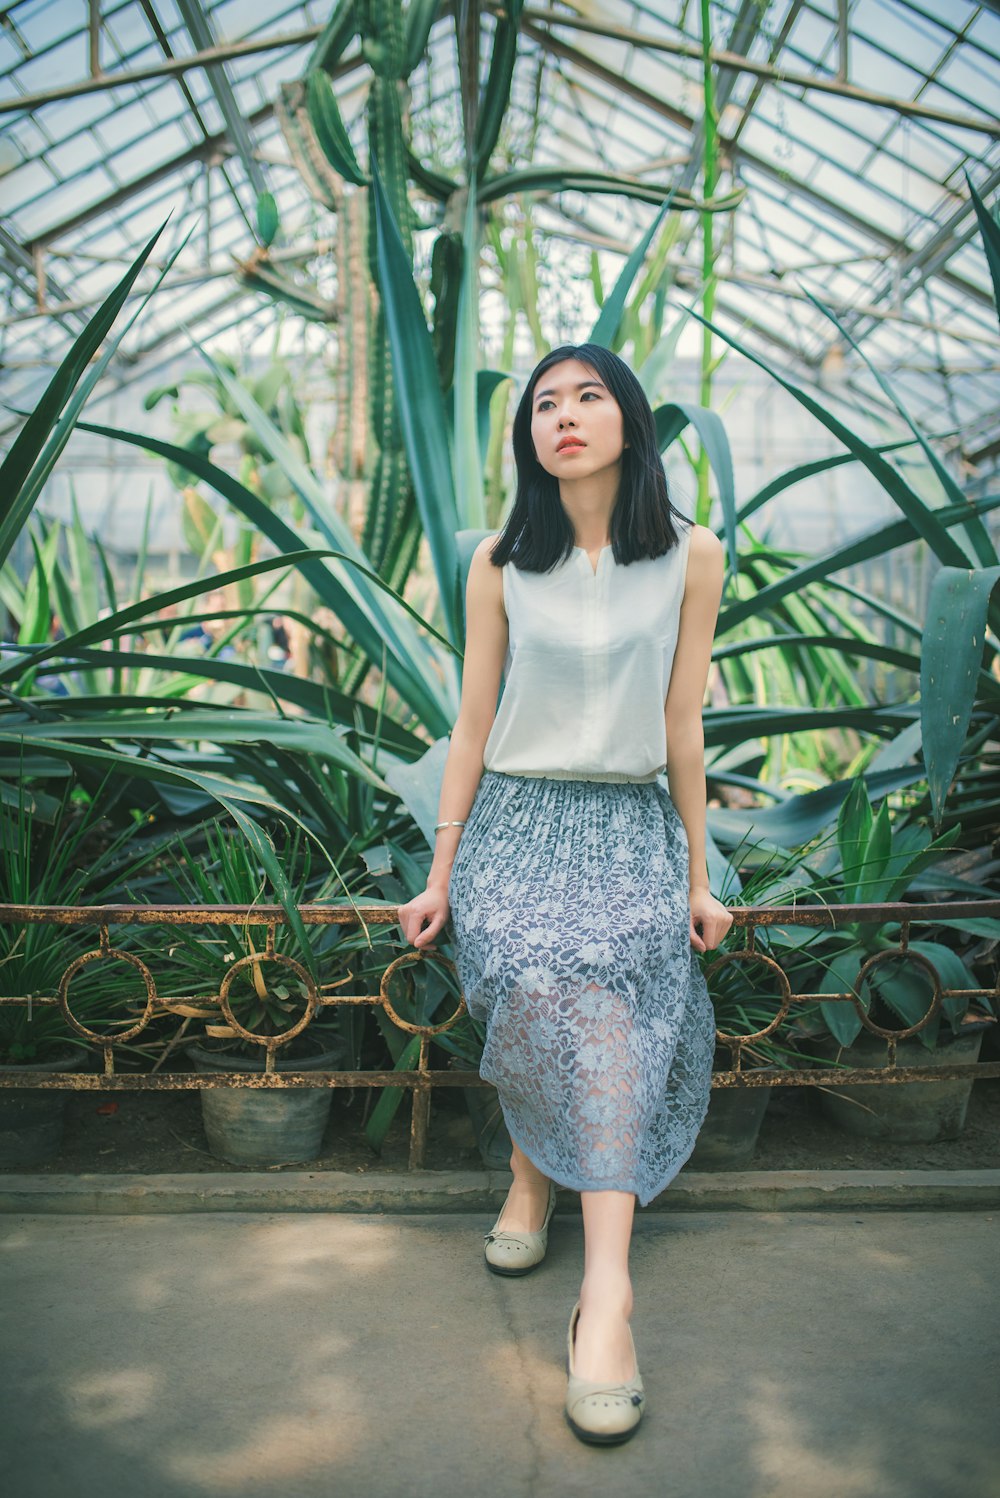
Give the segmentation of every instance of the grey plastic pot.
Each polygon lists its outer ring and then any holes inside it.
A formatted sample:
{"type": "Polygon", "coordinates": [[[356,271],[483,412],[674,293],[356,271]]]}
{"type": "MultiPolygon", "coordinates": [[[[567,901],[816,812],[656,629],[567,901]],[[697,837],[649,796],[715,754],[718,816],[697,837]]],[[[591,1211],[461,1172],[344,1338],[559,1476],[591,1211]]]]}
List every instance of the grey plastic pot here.
{"type": "MultiPolygon", "coordinates": [[[[330,1088],[294,1088],[259,1091],[255,1089],[216,1087],[201,1089],[202,1120],[211,1154],[229,1163],[245,1165],[269,1165],[314,1160],[319,1154],[332,1102],[330,1088]]],[[[263,1072],[265,1059],[206,1049],[194,1041],[185,1050],[198,1072],[239,1071],[263,1072]]],[[[316,1055],[276,1059],[276,1071],[343,1070],[346,1058],[346,1043],[338,1042],[316,1055]]]]}
{"type": "MultiPolygon", "coordinates": [[[[850,1135],[899,1142],[934,1142],[958,1137],[964,1127],[974,1078],[963,1080],[851,1085],[819,1090],[821,1113],[850,1135]]],[[[928,1050],[915,1036],[897,1042],[896,1065],[931,1071],[940,1066],[977,1062],[984,1034],[981,1029],[928,1050]]],[[[849,1047],[839,1048],[833,1040],[823,1043],[823,1052],[855,1067],[883,1069],[887,1062],[886,1041],[863,1030],[849,1047]]]]}
{"type": "Polygon", "coordinates": [[[694,1171],[714,1171],[744,1168],[752,1158],[771,1093],[771,1086],[765,1086],[712,1088],[706,1116],[698,1135],[694,1149],[684,1168],[694,1171]]]}
{"type": "MultiPolygon", "coordinates": [[[[68,1094],[65,1090],[51,1090],[35,1087],[8,1089],[0,1089],[0,1169],[9,1170],[48,1162],[57,1157],[62,1147],[65,1112],[68,1094]]],[[[90,1060],[89,1054],[77,1047],[67,1048],[44,1060],[0,1066],[0,1071],[7,1074],[28,1070],[52,1072],[82,1069],[90,1060]]]]}

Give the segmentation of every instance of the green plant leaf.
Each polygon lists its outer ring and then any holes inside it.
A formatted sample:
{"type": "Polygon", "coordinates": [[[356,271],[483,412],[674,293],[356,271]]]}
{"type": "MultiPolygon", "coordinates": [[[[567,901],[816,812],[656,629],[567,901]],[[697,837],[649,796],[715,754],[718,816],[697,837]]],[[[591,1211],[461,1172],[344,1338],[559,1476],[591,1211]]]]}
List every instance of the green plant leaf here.
{"type": "Polygon", "coordinates": [[[890,821],[888,801],[884,799],[872,821],[862,866],[859,872],[855,897],[858,903],[876,903],[879,899],[879,893],[883,886],[886,868],[890,863],[893,851],[893,829],[890,821]]]}
{"type": "MultiPolygon", "coordinates": [[[[969,970],[958,954],[943,943],[911,939],[908,947],[929,959],[937,971],[942,989],[979,989],[981,985],[975,974],[969,970]]],[[[968,1011],[970,1000],[959,995],[950,998],[942,996],[940,1008],[948,1019],[953,1031],[957,1033],[960,1028],[960,1022],[968,1011]]],[[[978,995],[978,1002],[989,1002],[988,996],[978,995]]]]}
{"type": "Polygon", "coordinates": [[[763,359],[717,325],[701,315],[693,306],[688,306],[688,313],[714,332],[724,341],[770,375],[812,414],[858,458],[907,517],[943,565],[962,567],[969,565],[965,554],[941,524],[935,512],[927,506],[885,458],[806,392],[783,376],[763,359]]]}
{"type": "Polygon", "coordinates": [[[975,570],[943,566],[932,581],[923,638],[921,673],[921,715],[924,751],[935,825],[939,827],[947,794],[957,767],[971,719],[982,662],[990,598],[1000,578],[1000,566],[975,570]]]}
{"type": "Polygon", "coordinates": [[[837,822],[837,838],[843,877],[843,901],[847,904],[860,903],[858,891],[863,879],[864,864],[872,832],[873,816],[864,780],[859,777],[854,780],[840,810],[837,822]]]}
{"type": "Polygon", "coordinates": [[[644,235],[628,257],[611,292],[605,300],[587,341],[610,349],[620,330],[627,298],[636,277],[644,263],[646,255],[653,240],[669,210],[674,196],[675,190],[671,189],[644,235]]]}
{"type": "Polygon", "coordinates": [[[672,193],[674,210],[701,209],[712,212],[730,212],[742,201],[746,191],[738,189],[709,203],[696,202],[689,193],[651,183],[632,176],[556,163],[511,170],[491,176],[480,184],[480,203],[491,202],[529,192],[556,193],[577,190],[586,193],[605,193],[625,196],[658,206],[672,193]]]}
{"type": "Polygon", "coordinates": [[[339,62],[348,44],[357,33],[358,23],[357,0],[337,0],[324,29],[318,38],[308,64],[309,70],[320,68],[329,71],[339,62]]]}
{"type": "MultiPolygon", "coordinates": [[[[759,652],[790,647],[826,647],[852,662],[855,658],[875,660],[920,675],[920,656],[913,652],[890,648],[877,641],[858,639],[848,639],[841,635],[777,632],[771,635],[750,639],[741,639],[712,649],[712,660],[719,661],[752,655],[759,652]]],[[[987,672],[982,672],[981,677],[985,689],[991,682],[987,672]]]]}
{"type": "MultiPolygon", "coordinates": [[[[725,847],[735,847],[744,839],[761,838],[780,850],[798,849],[822,832],[834,822],[850,788],[850,783],[840,780],[815,791],[792,796],[775,807],[723,810],[709,809],[708,818],[713,835],[725,847]]],[[[881,794],[920,782],[924,777],[923,768],[904,768],[868,773],[861,777],[873,794],[881,794]]],[[[745,743],[747,736],[741,728],[726,734],[726,741],[745,743]]]]}
{"type": "Polygon", "coordinates": [[[470,181],[467,191],[462,248],[462,271],[455,343],[453,448],[454,491],[460,526],[485,527],[485,504],[483,484],[483,459],[479,441],[477,372],[479,343],[479,232],[474,181],[470,181]]]}
{"type": "Polygon", "coordinates": [[[410,0],[405,17],[405,75],[407,79],[423,58],[428,42],[431,30],[441,4],[441,0],[410,0]]]}
{"type": "MultiPolygon", "coordinates": [[[[943,465],[913,421],[905,407],[888,380],[872,362],[862,348],[832,310],[799,283],[808,298],[837,328],[842,338],[850,344],[912,432],[950,501],[960,506],[968,504],[961,489],[943,465]]],[[[978,561],[985,566],[997,561],[996,551],[984,526],[970,506],[965,526],[978,561]]]]}
{"type": "Polygon", "coordinates": [[[323,70],[316,68],[307,73],[307,107],[310,121],[323,154],[336,171],[348,181],[358,186],[368,186],[368,180],[358,162],[348,134],[343,122],[329,76],[323,70]]]}
{"type": "Polygon", "coordinates": [[[445,417],[432,342],[412,274],[412,268],[381,179],[376,159],[372,159],[372,184],[377,230],[377,252],[382,296],[399,399],[399,415],[418,506],[430,549],[448,638],[456,645],[462,639],[461,622],[455,614],[453,581],[456,574],[455,533],[459,527],[445,417]]]}
{"type": "Polygon", "coordinates": [[[927,830],[914,825],[894,829],[892,865],[888,870],[879,890],[871,898],[888,902],[902,899],[918,877],[940,859],[960,838],[962,830],[960,823],[956,823],[943,835],[931,842],[927,830]]]}
{"type": "MultiPolygon", "coordinates": [[[[873,974],[873,982],[879,997],[908,1028],[921,1022],[930,1007],[933,996],[933,987],[929,975],[914,965],[906,965],[904,957],[899,962],[880,965],[873,974]]],[[[916,1037],[926,1049],[934,1049],[940,1025],[940,1012],[917,1032],[916,1037]]]]}
{"type": "Polygon", "coordinates": [[[677,346],[687,321],[687,312],[681,308],[668,332],[656,341],[636,371],[637,375],[650,403],[655,409],[660,393],[660,387],[676,357],[677,346]]]}
{"type": "MultiPolygon", "coordinates": [[[[325,604],[330,607],[374,663],[381,663],[384,642],[391,644],[386,667],[393,686],[433,733],[449,731],[458,705],[452,708],[445,694],[438,689],[436,678],[420,657],[431,658],[414,632],[403,633],[400,625],[379,603],[375,589],[388,592],[404,611],[421,618],[390,586],[372,572],[368,579],[358,576],[368,562],[350,537],[350,548],[337,549],[334,554],[352,565],[342,570],[328,568],[320,560],[295,562],[325,604]]],[[[80,422],[82,428],[165,456],[206,481],[283,552],[290,555],[300,549],[300,536],[251,491],[209,461],[158,438],[80,422]]],[[[450,650],[455,650],[452,642],[430,630],[450,650]]],[[[329,527],[339,538],[340,528],[329,527]]],[[[296,476],[305,488],[304,477],[296,476]]],[[[310,502],[316,498],[310,489],[310,502]]]]}
{"type": "Polygon", "coordinates": [[[1000,226],[988,209],[972,183],[967,170],[963,169],[972,202],[975,208],[987,260],[992,280],[995,306],[1000,317],[1000,226]]]}
{"type": "MultiPolygon", "coordinates": [[[[827,960],[826,969],[816,992],[825,993],[857,993],[857,981],[863,956],[862,950],[855,945],[846,950],[836,953],[827,960]]],[[[863,1022],[854,1005],[847,1001],[820,1001],[819,1007],[823,1019],[834,1039],[842,1046],[850,1045],[863,1028],[863,1022]]]]}
{"type": "MultiPolygon", "coordinates": [[[[796,465],[780,474],[768,482],[740,507],[737,518],[741,524],[771,499],[806,479],[858,461],[855,453],[841,452],[796,465]]],[[[914,445],[915,439],[905,438],[886,443],[873,445],[873,450],[881,455],[914,445]]]]}
{"type": "Polygon", "coordinates": [[[257,215],[258,236],[262,245],[269,248],[277,236],[279,225],[279,218],[276,202],[271,192],[264,192],[258,195],[256,207],[257,215]]]}
{"type": "MultiPolygon", "coordinates": [[[[72,765],[114,770],[116,774],[157,782],[174,783],[199,789],[228,811],[262,862],[285,909],[293,929],[307,951],[304,928],[295,909],[285,877],[266,833],[245,809],[244,803],[261,806],[277,816],[287,818],[299,826],[320,850],[327,863],[336,871],[336,866],[324,845],[291,807],[284,805],[252,786],[215,773],[203,773],[163,762],[72,742],[63,742],[56,738],[32,740],[34,748],[72,765]]],[[[24,735],[0,728],[0,752],[6,743],[16,750],[24,735]]],[[[367,924],[359,914],[358,918],[367,933],[367,924]]],[[[348,901],[356,910],[356,901],[348,901]]]]}
{"type": "Polygon", "coordinates": [[[718,413],[692,403],[674,402],[659,406],[654,413],[659,447],[662,453],[689,423],[694,427],[708,456],[710,466],[716,478],[726,535],[730,577],[735,576],[739,568],[737,545],[735,486],[731,451],[725,427],[718,413]]]}
{"type": "Polygon", "coordinates": [[[31,643],[48,640],[51,629],[51,608],[47,574],[54,560],[59,537],[58,529],[54,526],[42,547],[32,532],[28,533],[35,557],[35,565],[29,578],[24,601],[24,614],[21,618],[18,643],[31,643]]]}
{"type": "Polygon", "coordinates": [[[122,338],[136,320],[190,236],[178,248],[129,322],[109,340],[99,359],[93,358],[108,334],[129,293],[168,220],[164,220],[70,348],[33,411],[29,415],[0,467],[0,565],[6,559],[67,439],[84,400],[113,357],[122,338]],[[71,398],[83,376],[83,388],[75,403],[71,398]]]}
{"type": "Polygon", "coordinates": [[[42,725],[23,725],[21,735],[28,744],[37,736],[49,742],[69,739],[79,742],[91,740],[118,739],[142,743],[199,742],[285,745],[299,753],[312,753],[344,770],[361,777],[380,790],[390,791],[391,787],[371,770],[347,745],[339,734],[325,725],[300,718],[288,719],[261,716],[245,710],[176,713],[172,708],[159,717],[148,711],[131,712],[126,709],[112,717],[85,721],[46,722],[42,725]]]}
{"type": "Polygon", "coordinates": [[[496,15],[488,77],[480,99],[477,116],[472,168],[468,173],[468,180],[477,181],[487,166],[498,139],[502,121],[510,106],[511,86],[517,51],[517,40],[524,0],[505,0],[504,7],[496,15]]]}
{"type": "MultiPolygon", "coordinates": [[[[376,1151],[380,1151],[391,1123],[408,1089],[401,1087],[384,1087],[365,1127],[365,1136],[369,1143],[376,1151]]],[[[420,1036],[413,1036],[405,1045],[396,1060],[393,1069],[400,1072],[414,1070],[418,1064],[420,1049],[420,1036]]]]}
{"type": "MultiPolygon", "coordinates": [[[[297,563],[326,555],[322,550],[301,550],[288,555],[266,558],[241,568],[231,569],[210,579],[199,579],[130,605],[105,619],[95,621],[74,631],[61,641],[47,643],[33,655],[33,663],[104,640],[109,634],[150,615],[156,615],[165,607],[231,583],[237,583],[246,576],[261,576],[276,570],[295,567],[297,563]]],[[[17,660],[0,668],[0,681],[21,669],[17,660]]]]}

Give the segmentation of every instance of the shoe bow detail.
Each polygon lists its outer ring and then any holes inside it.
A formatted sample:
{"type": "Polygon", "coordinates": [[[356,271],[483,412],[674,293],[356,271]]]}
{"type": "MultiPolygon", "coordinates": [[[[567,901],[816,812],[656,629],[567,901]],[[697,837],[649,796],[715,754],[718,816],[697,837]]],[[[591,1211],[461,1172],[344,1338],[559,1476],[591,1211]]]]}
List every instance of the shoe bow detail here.
{"type": "MultiPolygon", "coordinates": [[[[581,1379],[575,1372],[574,1352],[576,1327],[580,1312],[580,1304],[578,1300],[571,1315],[567,1340],[567,1358],[568,1380],[565,1404],[565,1415],[574,1433],[583,1441],[594,1444],[615,1444],[628,1439],[638,1427],[643,1411],[645,1397],[643,1384],[637,1363],[635,1376],[627,1382],[611,1385],[581,1379]]],[[[634,1344],[629,1326],[629,1336],[634,1355],[634,1344]]]]}

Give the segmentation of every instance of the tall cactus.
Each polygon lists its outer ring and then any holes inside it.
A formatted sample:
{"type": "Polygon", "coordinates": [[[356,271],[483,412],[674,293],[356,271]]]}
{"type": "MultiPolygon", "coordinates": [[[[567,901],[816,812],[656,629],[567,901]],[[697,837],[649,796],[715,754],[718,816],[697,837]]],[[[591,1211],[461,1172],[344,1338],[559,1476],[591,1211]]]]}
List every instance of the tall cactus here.
{"type": "MultiPolygon", "coordinates": [[[[339,470],[348,483],[355,481],[361,444],[357,430],[361,360],[365,360],[367,502],[359,540],[374,569],[402,593],[425,531],[457,504],[459,523],[475,529],[496,512],[498,456],[489,433],[488,402],[501,375],[477,369],[477,324],[469,311],[470,277],[475,285],[483,222],[497,215],[496,204],[521,194],[570,188],[629,195],[638,200],[663,204],[667,190],[645,179],[557,164],[492,171],[515,72],[524,0],[507,0],[494,16],[487,78],[480,86],[484,0],[458,0],[454,7],[464,144],[464,169],[455,180],[415,154],[410,146],[408,77],[421,61],[442,0],[389,0],[339,0],[298,84],[285,86],[280,117],[293,157],[313,191],[338,214],[341,351],[338,426],[333,445],[339,470]],[[430,290],[434,301],[432,347],[451,432],[436,440],[451,445],[453,468],[450,502],[428,488],[428,474],[413,469],[413,409],[421,390],[407,387],[403,372],[409,361],[408,349],[392,344],[381,293],[393,304],[396,284],[384,285],[379,269],[386,224],[395,224],[400,238],[393,276],[408,281],[412,267],[414,218],[407,191],[411,180],[440,205],[440,225],[431,260],[430,290]],[[356,38],[368,71],[367,160],[360,159],[343,120],[331,80],[356,38]],[[485,508],[480,464],[489,451],[493,491],[485,508]],[[378,217],[371,182],[376,174],[385,197],[378,217]],[[365,291],[345,268],[348,258],[368,279],[365,291]],[[345,205],[362,197],[365,210],[352,218],[345,205]]],[[[511,247],[509,272],[521,271],[526,283],[518,300],[539,346],[546,340],[534,312],[533,245],[528,231],[519,254],[511,247]]],[[[698,204],[684,189],[672,193],[674,209],[730,211],[742,194],[698,204]]],[[[643,351],[662,323],[662,298],[647,332],[631,308],[629,332],[643,351]]],[[[440,588],[448,569],[450,540],[432,548],[440,588]]],[[[357,689],[373,662],[360,659],[349,668],[343,686],[357,689]]],[[[451,604],[442,607],[453,624],[451,604]]]]}
{"type": "MultiPolygon", "coordinates": [[[[421,537],[421,528],[404,448],[397,407],[398,397],[392,374],[391,356],[381,299],[377,300],[368,357],[370,426],[376,452],[362,544],[373,565],[393,586],[401,589],[413,565],[421,537]]],[[[407,160],[402,101],[408,67],[402,0],[357,0],[357,14],[363,54],[372,71],[367,104],[369,154],[376,159],[410,258],[413,254],[412,217],[407,188],[407,160]]],[[[368,194],[367,264],[373,287],[378,285],[378,269],[375,257],[376,232],[372,196],[368,194]]]]}

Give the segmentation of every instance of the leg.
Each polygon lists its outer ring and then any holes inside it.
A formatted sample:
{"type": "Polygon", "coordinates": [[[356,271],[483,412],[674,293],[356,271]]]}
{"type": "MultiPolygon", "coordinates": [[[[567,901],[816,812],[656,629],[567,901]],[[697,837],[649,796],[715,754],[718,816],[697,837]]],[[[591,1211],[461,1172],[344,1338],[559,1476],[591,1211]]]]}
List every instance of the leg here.
{"type": "Polygon", "coordinates": [[[574,1359],[577,1376],[587,1380],[606,1380],[610,1383],[626,1382],[635,1375],[635,1366],[627,1330],[633,1302],[628,1260],[635,1201],[634,1193],[616,1191],[581,1192],[585,1239],[585,1264],[580,1296],[581,1309],[576,1333],[574,1359]]]}
{"type": "Polygon", "coordinates": [[[501,1230],[513,1232],[537,1232],[542,1226],[548,1204],[549,1178],[544,1175],[514,1143],[510,1162],[514,1178],[498,1225],[501,1230]]]}

